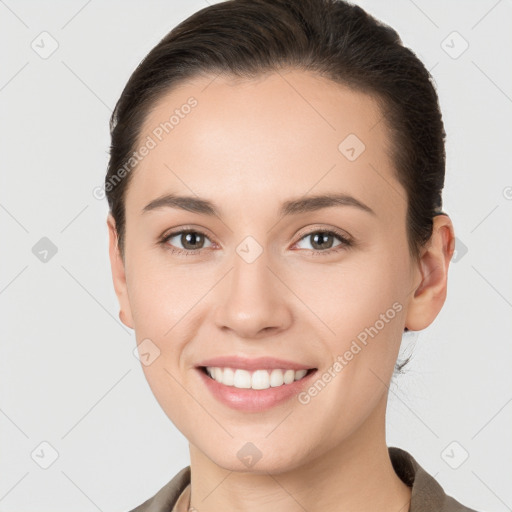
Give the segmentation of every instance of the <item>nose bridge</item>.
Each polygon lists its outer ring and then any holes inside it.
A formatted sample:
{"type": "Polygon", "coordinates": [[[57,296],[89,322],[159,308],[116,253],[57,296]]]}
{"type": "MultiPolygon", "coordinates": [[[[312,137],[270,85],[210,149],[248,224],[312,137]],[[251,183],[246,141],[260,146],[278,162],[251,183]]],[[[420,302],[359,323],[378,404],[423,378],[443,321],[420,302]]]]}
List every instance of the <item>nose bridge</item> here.
{"type": "Polygon", "coordinates": [[[248,236],[236,247],[232,262],[233,267],[225,284],[222,288],[222,296],[218,298],[219,302],[216,311],[216,323],[219,328],[228,328],[234,331],[239,337],[257,337],[261,332],[270,330],[279,331],[286,327],[291,318],[282,285],[269,268],[271,264],[268,257],[268,252],[252,237],[248,236]]]}

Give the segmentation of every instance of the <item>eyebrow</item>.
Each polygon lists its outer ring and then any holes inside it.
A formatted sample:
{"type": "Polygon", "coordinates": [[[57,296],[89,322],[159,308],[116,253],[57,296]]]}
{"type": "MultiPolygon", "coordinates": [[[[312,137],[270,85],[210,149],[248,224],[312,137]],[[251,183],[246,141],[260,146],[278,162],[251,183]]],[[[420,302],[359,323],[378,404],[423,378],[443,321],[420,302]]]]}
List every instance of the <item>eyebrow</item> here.
{"type": "MultiPolygon", "coordinates": [[[[349,206],[357,208],[365,212],[376,215],[374,211],[367,205],[355,198],[349,195],[340,193],[325,194],[302,197],[295,199],[288,200],[282,203],[280,210],[280,216],[285,216],[296,215],[316,211],[325,208],[339,206],[349,206]]],[[[182,196],[174,194],[167,194],[153,200],[143,208],[142,213],[164,208],[174,208],[209,216],[220,216],[219,210],[214,203],[208,200],[192,196],[182,196]]]]}

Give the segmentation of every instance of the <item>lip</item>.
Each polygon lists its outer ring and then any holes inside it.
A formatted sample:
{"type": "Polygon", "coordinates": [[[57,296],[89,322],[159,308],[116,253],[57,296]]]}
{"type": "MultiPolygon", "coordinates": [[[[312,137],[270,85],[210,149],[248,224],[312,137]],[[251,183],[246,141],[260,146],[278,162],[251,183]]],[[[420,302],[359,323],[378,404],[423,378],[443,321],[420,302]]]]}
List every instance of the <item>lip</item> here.
{"type": "MultiPolygon", "coordinates": [[[[206,372],[203,367],[198,367],[196,370],[206,387],[215,399],[224,405],[236,410],[247,413],[261,412],[267,410],[295,397],[305,388],[311,385],[312,380],[317,373],[316,368],[309,372],[301,379],[288,384],[261,390],[249,389],[245,388],[243,389],[225,385],[218,382],[209,376],[206,372]]],[[[303,367],[301,369],[307,369],[303,367]]]]}
{"type": "Polygon", "coordinates": [[[299,370],[303,369],[308,370],[316,368],[311,365],[306,365],[286,360],[270,357],[247,358],[238,356],[218,356],[220,357],[211,358],[203,361],[197,365],[198,368],[207,366],[218,367],[227,367],[237,369],[242,369],[250,371],[254,371],[260,369],[266,369],[270,370],[275,369],[288,369],[299,370]]]}

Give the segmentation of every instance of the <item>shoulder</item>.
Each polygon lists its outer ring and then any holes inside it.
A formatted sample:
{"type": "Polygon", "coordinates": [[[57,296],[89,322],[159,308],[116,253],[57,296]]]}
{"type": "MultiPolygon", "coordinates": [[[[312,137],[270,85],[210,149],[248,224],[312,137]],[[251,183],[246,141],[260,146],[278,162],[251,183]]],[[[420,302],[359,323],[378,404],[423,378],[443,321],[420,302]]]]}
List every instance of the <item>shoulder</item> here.
{"type": "Polygon", "coordinates": [[[388,447],[389,454],[396,473],[404,482],[412,488],[410,512],[428,512],[434,510],[437,512],[478,512],[473,509],[467,507],[446,494],[438,482],[430,474],[426,472],[410,453],[402,449],[395,447],[388,447]]]}
{"type": "Polygon", "coordinates": [[[190,482],[190,465],[181,470],[163,487],[153,496],[140,505],[128,512],[170,512],[178,499],[180,495],[190,482]]]}

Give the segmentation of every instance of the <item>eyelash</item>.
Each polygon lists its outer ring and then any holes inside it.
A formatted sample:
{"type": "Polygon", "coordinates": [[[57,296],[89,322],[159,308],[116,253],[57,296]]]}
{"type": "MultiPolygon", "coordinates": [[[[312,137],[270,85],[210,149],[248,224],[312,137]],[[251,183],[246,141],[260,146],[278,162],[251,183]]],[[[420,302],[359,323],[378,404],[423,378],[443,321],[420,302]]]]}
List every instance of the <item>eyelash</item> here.
{"type": "MultiPolygon", "coordinates": [[[[325,250],[306,249],[314,254],[329,255],[350,248],[354,242],[341,232],[334,229],[327,230],[315,229],[302,235],[296,243],[311,235],[320,233],[329,235],[333,235],[340,240],[341,244],[333,248],[325,250]]],[[[210,239],[206,234],[199,230],[193,229],[183,228],[165,235],[159,242],[163,246],[172,253],[185,256],[198,254],[207,248],[195,250],[180,249],[171,246],[168,242],[171,238],[184,233],[193,233],[202,235],[206,238],[210,239]]]]}

